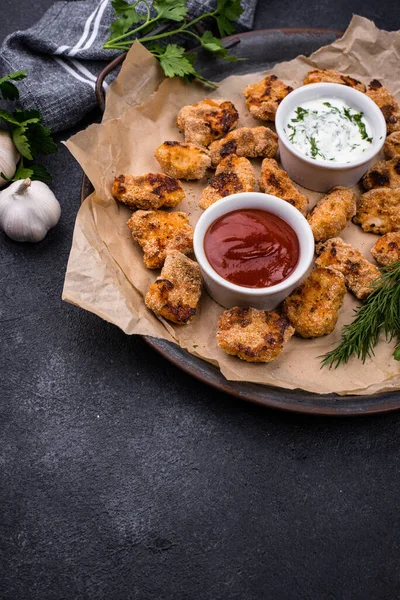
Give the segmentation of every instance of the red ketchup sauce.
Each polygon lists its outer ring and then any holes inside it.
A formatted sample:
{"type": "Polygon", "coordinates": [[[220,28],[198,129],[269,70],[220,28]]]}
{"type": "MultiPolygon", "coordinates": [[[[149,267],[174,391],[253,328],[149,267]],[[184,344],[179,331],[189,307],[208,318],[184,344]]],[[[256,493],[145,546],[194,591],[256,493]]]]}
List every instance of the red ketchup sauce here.
{"type": "Polygon", "coordinates": [[[293,271],[298,263],[300,251],[298,238],[292,227],[279,217],[264,210],[252,209],[240,209],[228,213],[215,220],[208,229],[204,238],[204,249],[208,260],[212,267],[221,277],[234,284],[246,287],[259,288],[272,286],[285,280],[293,271]]]}

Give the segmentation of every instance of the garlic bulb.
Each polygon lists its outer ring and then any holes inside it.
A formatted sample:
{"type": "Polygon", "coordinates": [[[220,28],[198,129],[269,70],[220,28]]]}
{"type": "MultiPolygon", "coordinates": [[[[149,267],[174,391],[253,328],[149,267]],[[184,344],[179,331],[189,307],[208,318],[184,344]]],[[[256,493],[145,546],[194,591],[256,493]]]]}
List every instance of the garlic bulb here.
{"type": "MultiPolygon", "coordinates": [[[[8,131],[2,130],[0,128],[0,173],[2,172],[7,178],[11,179],[14,175],[16,171],[16,166],[19,160],[20,156],[12,140],[12,138],[8,131]]],[[[0,176],[0,187],[4,186],[8,182],[0,176]]]]}
{"type": "Polygon", "coordinates": [[[42,182],[27,179],[14,182],[0,193],[0,227],[12,240],[35,242],[41,241],[46,235],[49,229],[55,226],[59,221],[61,210],[59,203],[50,188],[42,182]]]}

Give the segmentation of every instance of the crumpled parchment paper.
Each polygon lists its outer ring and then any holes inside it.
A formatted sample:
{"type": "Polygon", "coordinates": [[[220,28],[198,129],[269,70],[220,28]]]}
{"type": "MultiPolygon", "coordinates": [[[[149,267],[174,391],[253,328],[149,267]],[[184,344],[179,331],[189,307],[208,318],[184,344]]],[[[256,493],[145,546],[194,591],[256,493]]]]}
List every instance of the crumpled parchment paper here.
{"type": "MultiPolygon", "coordinates": [[[[355,359],[335,370],[321,369],[319,356],[330,350],[340,337],[342,326],[351,321],[357,302],[351,294],[347,293],[335,331],[331,335],[313,340],[305,340],[293,337],[277,360],[269,364],[248,364],[225,354],[216,344],[217,321],[223,309],[204,292],[201,299],[199,311],[192,324],[185,326],[176,326],[157,318],[145,306],[143,297],[159,272],[144,268],[141,249],[132,240],[126,223],[132,212],[111,197],[111,188],[114,177],[122,173],[138,174],[161,171],[153,155],[155,148],[165,140],[183,140],[175,125],[176,116],[181,106],[210,97],[225,98],[234,102],[240,114],[240,126],[253,126],[261,124],[250,116],[245,106],[242,91],[245,86],[272,72],[294,87],[299,86],[308,70],[315,67],[336,69],[367,83],[376,77],[400,99],[400,32],[381,31],[369,20],[355,15],[342,38],[306,57],[300,56],[293,60],[277,65],[270,71],[226,78],[214,93],[199,83],[187,84],[177,79],[164,79],[157,61],[139,42],[129,52],[118,77],[107,92],[106,110],[101,124],[94,124],[71,138],[66,144],[92,182],[95,191],[83,204],[78,212],[63,293],[63,299],[94,313],[121,328],[125,333],[147,335],[175,342],[191,353],[218,366],[228,380],[245,381],[291,389],[298,388],[318,393],[367,394],[400,389],[400,365],[392,357],[393,345],[382,340],[377,347],[375,357],[364,364],[355,359]]],[[[201,213],[196,201],[207,183],[203,181],[183,183],[187,196],[178,209],[188,212],[191,225],[195,224],[201,213]]],[[[371,261],[370,250],[377,238],[372,234],[366,234],[357,226],[349,224],[341,236],[359,248],[371,261]]],[[[307,191],[311,208],[322,194],[307,191]]],[[[256,171],[260,169],[261,159],[253,161],[256,171]]]]}

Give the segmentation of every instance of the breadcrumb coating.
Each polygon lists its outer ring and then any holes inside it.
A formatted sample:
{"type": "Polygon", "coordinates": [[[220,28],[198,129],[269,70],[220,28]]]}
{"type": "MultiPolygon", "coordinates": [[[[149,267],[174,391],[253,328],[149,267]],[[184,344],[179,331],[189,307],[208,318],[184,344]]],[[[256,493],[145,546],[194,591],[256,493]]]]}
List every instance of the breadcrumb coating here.
{"type": "Polygon", "coordinates": [[[298,335],[304,338],[312,338],[330,334],[336,326],[339,310],[342,305],[346,291],[345,279],[341,273],[330,268],[315,268],[311,274],[284,302],[283,311],[298,335]]]}
{"type": "Polygon", "coordinates": [[[389,232],[400,230],[400,189],[381,188],[377,188],[362,194],[358,202],[357,211],[355,216],[353,222],[360,225],[364,231],[379,234],[385,234],[389,232]]]}
{"type": "Polygon", "coordinates": [[[350,189],[342,187],[336,187],[320,200],[308,215],[307,219],[312,230],[316,242],[323,241],[336,236],[346,227],[347,223],[356,213],[356,204],[357,198],[355,193],[350,189]]]}
{"type": "Polygon", "coordinates": [[[193,230],[189,223],[186,213],[182,212],[175,212],[169,213],[162,211],[147,211],[139,210],[132,215],[127,224],[131,231],[133,239],[142,247],[144,254],[144,263],[146,267],[152,269],[161,268],[165,261],[166,255],[169,250],[178,250],[184,254],[189,254],[193,252],[193,230]]]}
{"type": "Polygon", "coordinates": [[[388,89],[382,86],[382,84],[376,79],[371,81],[368,87],[367,95],[374,101],[381,110],[385,119],[387,128],[387,133],[389,134],[400,130],[400,108],[398,103],[394,97],[388,89]]]}
{"type": "Polygon", "coordinates": [[[396,188],[400,187],[400,156],[397,156],[392,159],[385,161],[380,161],[374,164],[365,174],[362,179],[362,183],[365,189],[367,190],[386,187],[391,188],[396,188]]]}
{"type": "Polygon", "coordinates": [[[248,159],[234,155],[230,155],[221,161],[216,170],[214,177],[209,181],[208,185],[203,191],[199,201],[199,206],[204,210],[220,199],[229,195],[247,191],[254,191],[255,181],[255,175],[253,167],[248,159]]]}
{"type": "Polygon", "coordinates": [[[211,155],[212,164],[215,168],[224,158],[231,154],[236,154],[237,156],[250,158],[261,157],[273,157],[276,153],[278,149],[278,137],[269,127],[260,126],[255,128],[244,127],[234,130],[222,139],[212,143],[209,148],[211,155]]]}
{"type": "Polygon", "coordinates": [[[235,107],[232,102],[224,100],[219,100],[205,99],[205,100],[195,104],[184,106],[178,113],[176,124],[179,130],[184,134],[185,140],[187,142],[204,146],[208,146],[214,141],[221,138],[237,126],[239,115],[235,107]]]}
{"type": "Polygon", "coordinates": [[[145,299],[145,305],[156,314],[161,316],[170,321],[181,325],[189,323],[196,313],[201,294],[201,275],[199,265],[177,250],[167,251],[165,262],[160,275],[150,287],[145,299]]]}
{"type": "Polygon", "coordinates": [[[391,159],[400,156],[400,131],[397,131],[390,134],[386,139],[383,149],[386,158],[391,159]]]}
{"type": "Polygon", "coordinates": [[[280,103],[293,89],[291,86],[287,85],[276,76],[272,74],[266,77],[254,84],[250,84],[244,89],[243,93],[246,100],[246,104],[251,114],[256,118],[268,121],[274,121],[277,109],[280,103]]]}
{"type": "Polygon", "coordinates": [[[259,182],[259,186],[261,191],[278,197],[290,203],[304,215],[305,215],[308,204],[308,198],[298,190],[289,176],[284,170],[279,168],[277,161],[271,158],[263,159],[259,182]]]}
{"type": "Polygon", "coordinates": [[[205,177],[207,169],[211,167],[211,160],[210,155],[207,149],[201,146],[190,143],[186,143],[175,141],[166,141],[156,149],[154,155],[161,167],[168,175],[177,179],[196,180],[205,177]]]}
{"type": "Polygon", "coordinates": [[[395,262],[400,260],[400,231],[395,232],[390,232],[379,238],[371,250],[371,254],[378,264],[383,266],[387,266],[395,262]]]}
{"type": "Polygon", "coordinates": [[[330,83],[342,84],[353,88],[365,93],[367,87],[359,81],[349,76],[340,73],[334,70],[326,69],[313,69],[307,73],[307,75],[303,82],[303,86],[304,85],[323,82],[330,83]]]}
{"type": "Polygon", "coordinates": [[[179,181],[162,173],[149,173],[142,175],[121,175],[114,180],[112,193],[115,198],[126,205],[133,210],[138,208],[146,210],[151,209],[157,209],[163,207],[176,207],[185,197],[185,193],[179,181]]]}
{"type": "Polygon", "coordinates": [[[371,287],[380,275],[379,269],[365,258],[358,249],[351,245],[346,243],[341,238],[337,237],[317,244],[316,249],[318,257],[315,263],[316,267],[328,267],[343,274],[347,289],[351,291],[358,299],[363,300],[372,292],[371,287]]]}
{"type": "Polygon", "coordinates": [[[223,312],[218,323],[217,342],[219,347],[227,353],[248,362],[257,362],[268,363],[273,361],[281,352],[284,346],[294,333],[294,329],[286,318],[273,311],[264,311],[253,308],[245,308],[235,307],[223,312]]]}

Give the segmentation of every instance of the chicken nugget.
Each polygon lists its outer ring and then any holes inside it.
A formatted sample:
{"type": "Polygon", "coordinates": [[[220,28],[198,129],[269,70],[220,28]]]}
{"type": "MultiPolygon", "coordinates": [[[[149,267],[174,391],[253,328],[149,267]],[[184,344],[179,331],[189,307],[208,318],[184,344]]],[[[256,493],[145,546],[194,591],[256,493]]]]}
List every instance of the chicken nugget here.
{"type": "Polygon", "coordinates": [[[273,195],[290,203],[304,215],[305,215],[308,204],[308,198],[297,189],[287,173],[282,169],[280,169],[276,160],[269,158],[263,160],[259,181],[260,191],[273,195]]]}
{"type": "Polygon", "coordinates": [[[387,266],[400,260],[400,231],[395,232],[390,232],[379,238],[371,250],[371,255],[373,256],[377,263],[383,266],[387,266]]]}
{"type": "Polygon", "coordinates": [[[207,149],[201,146],[189,143],[184,143],[176,141],[166,141],[156,149],[154,155],[162,168],[169,176],[188,180],[202,179],[206,174],[207,169],[211,167],[211,160],[210,155],[207,149]]]}
{"type": "Polygon", "coordinates": [[[184,254],[189,254],[193,252],[193,230],[189,223],[186,213],[182,212],[175,212],[169,213],[162,211],[147,211],[139,210],[132,215],[127,224],[132,233],[133,239],[142,247],[144,254],[144,263],[146,267],[152,269],[161,268],[164,263],[167,251],[172,250],[178,250],[184,254]]]}
{"type": "Polygon", "coordinates": [[[379,234],[383,234],[394,231],[400,230],[400,189],[380,188],[376,188],[362,194],[358,202],[357,211],[355,216],[353,222],[360,225],[364,231],[379,234]]]}
{"type": "Polygon", "coordinates": [[[182,201],[185,197],[185,193],[179,181],[162,173],[149,173],[142,175],[121,175],[114,180],[112,192],[113,197],[126,205],[133,210],[138,208],[147,210],[150,209],[157,209],[163,206],[168,207],[174,207],[182,201]]]}
{"type": "Polygon", "coordinates": [[[192,260],[177,250],[169,250],[166,255],[165,262],[160,275],[153,284],[151,284],[145,298],[145,305],[156,314],[161,316],[168,320],[178,324],[186,324],[190,322],[196,313],[197,307],[201,294],[201,275],[198,263],[192,260]]]}
{"type": "Polygon", "coordinates": [[[208,185],[203,191],[199,203],[200,208],[207,209],[210,205],[224,197],[229,195],[247,191],[254,191],[255,181],[255,175],[253,167],[248,159],[234,155],[230,155],[221,161],[216,170],[214,177],[209,181],[208,185]]]}
{"type": "Polygon", "coordinates": [[[275,155],[278,149],[278,137],[269,127],[260,126],[252,128],[245,127],[234,130],[222,139],[212,143],[209,148],[211,155],[212,164],[215,168],[222,159],[226,158],[229,154],[236,154],[237,156],[250,158],[261,157],[271,157],[275,155]]]}
{"type": "Polygon", "coordinates": [[[206,99],[205,100],[195,104],[184,106],[178,113],[176,124],[178,128],[184,135],[185,141],[191,143],[203,146],[208,146],[214,141],[222,137],[237,126],[239,115],[234,105],[230,101],[206,99]]]}
{"type": "Polygon", "coordinates": [[[336,236],[346,227],[348,220],[352,218],[356,213],[356,194],[350,189],[342,187],[336,187],[320,200],[308,215],[307,219],[312,230],[316,242],[323,241],[336,236]]]}
{"type": "Polygon", "coordinates": [[[394,132],[387,137],[383,149],[386,158],[391,159],[400,156],[400,130],[395,132],[394,132]]]}
{"type": "Polygon", "coordinates": [[[308,72],[306,77],[303,82],[303,85],[318,83],[322,82],[331,83],[342,84],[353,88],[358,90],[362,92],[366,92],[366,86],[359,81],[349,76],[347,76],[336,71],[328,69],[315,69],[308,72]]]}
{"type": "Polygon", "coordinates": [[[365,189],[367,190],[386,187],[391,188],[396,188],[400,187],[400,155],[390,160],[378,162],[369,169],[362,178],[362,183],[365,189]]]}
{"type": "Polygon", "coordinates": [[[246,104],[251,114],[256,118],[268,121],[274,121],[277,109],[280,103],[293,89],[291,86],[287,85],[274,75],[270,75],[254,84],[250,84],[244,89],[243,93],[246,100],[246,104]]]}
{"type": "Polygon", "coordinates": [[[346,292],[345,277],[339,272],[329,268],[315,268],[307,279],[286,298],[283,305],[283,312],[295,329],[296,334],[304,338],[313,338],[329,334],[334,330],[338,317],[338,312],[343,303],[346,292]]]}
{"type": "Polygon", "coordinates": [[[381,110],[385,119],[387,128],[387,133],[389,134],[395,131],[400,131],[400,108],[398,103],[394,97],[388,89],[382,86],[382,85],[377,79],[371,81],[368,87],[367,95],[374,101],[381,110]]]}
{"type": "Polygon", "coordinates": [[[345,243],[341,238],[337,237],[317,244],[316,250],[318,257],[315,263],[316,267],[328,267],[343,274],[346,286],[357,298],[361,300],[366,298],[372,290],[371,287],[380,275],[379,269],[365,258],[358,249],[349,244],[345,243]]]}
{"type": "Polygon", "coordinates": [[[217,342],[219,347],[227,353],[248,362],[260,362],[267,363],[272,361],[279,355],[287,341],[294,335],[294,329],[286,318],[273,311],[264,311],[251,308],[235,307],[223,312],[218,323],[217,342]]]}

